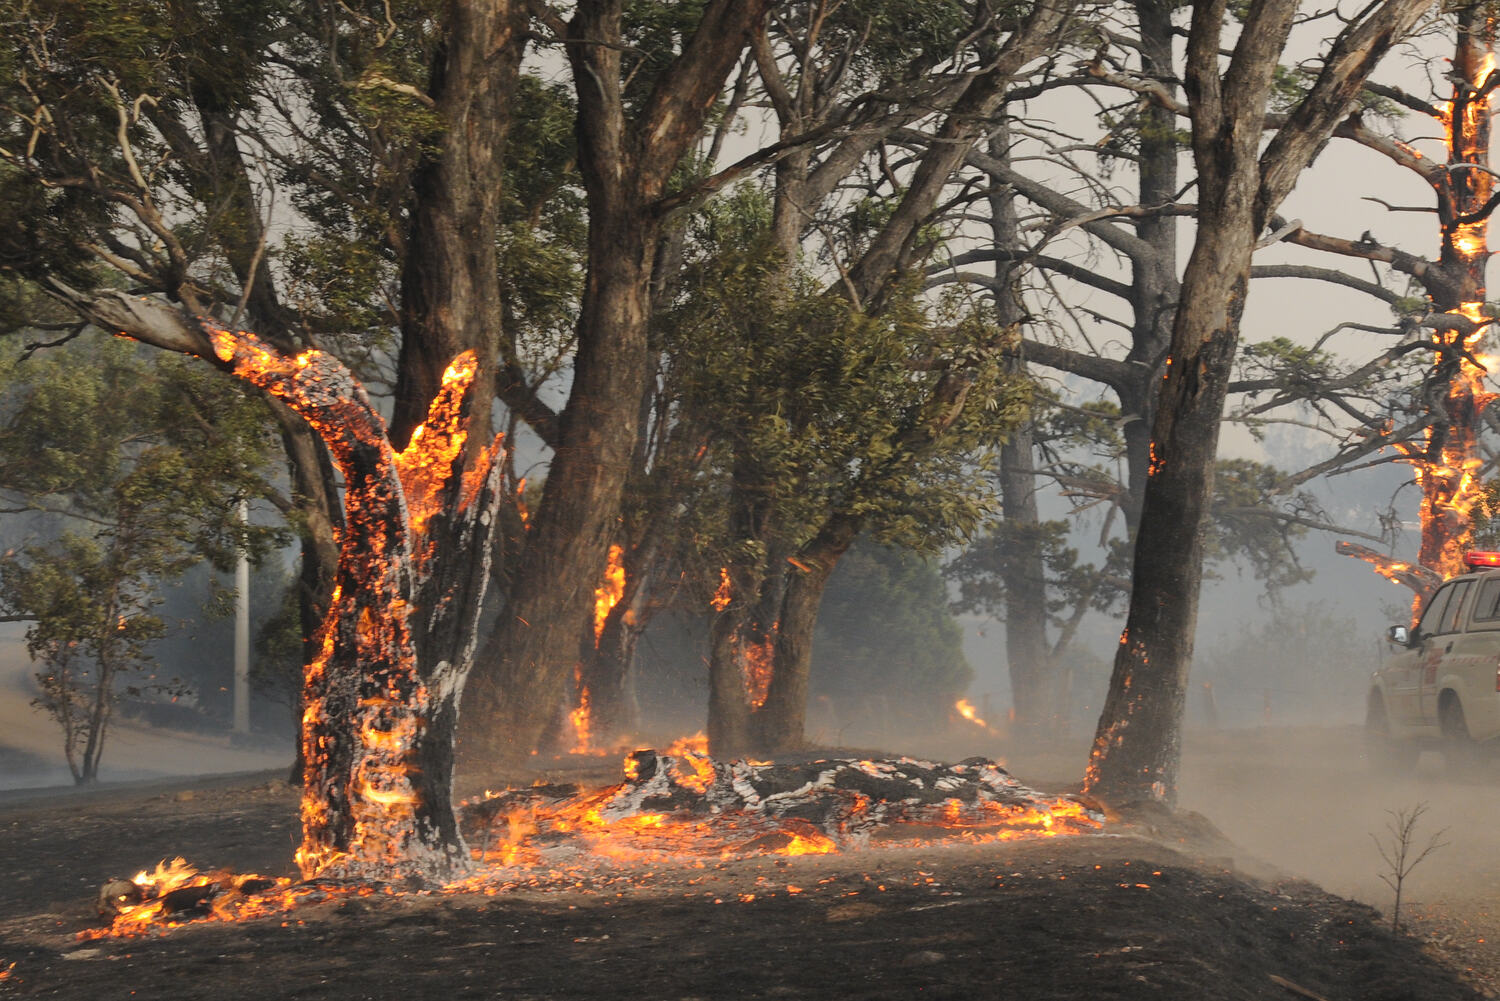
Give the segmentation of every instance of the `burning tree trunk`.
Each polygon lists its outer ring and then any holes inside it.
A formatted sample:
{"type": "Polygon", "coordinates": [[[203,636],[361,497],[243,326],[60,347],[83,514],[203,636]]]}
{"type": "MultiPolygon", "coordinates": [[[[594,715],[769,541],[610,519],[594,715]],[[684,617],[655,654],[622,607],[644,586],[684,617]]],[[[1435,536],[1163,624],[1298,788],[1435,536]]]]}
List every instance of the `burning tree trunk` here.
{"type": "Polygon", "coordinates": [[[301,741],[304,755],[303,840],[297,858],[304,875],[439,881],[466,867],[468,859],[451,807],[452,748],[460,695],[473,659],[476,623],[488,577],[488,561],[433,561],[436,550],[487,552],[498,492],[495,456],[457,476],[467,436],[462,414],[478,366],[470,353],[451,364],[425,423],[414,430],[409,448],[397,454],[362,387],[336,358],[314,350],[290,358],[273,352],[251,334],[209,328],[213,352],[237,374],[282,400],[318,431],[345,477],[345,520],[333,605],[318,634],[319,655],[306,673],[301,741]]]}
{"type": "Polygon", "coordinates": [[[1440,279],[1426,283],[1434,308],[1445,315],[1434,324],[1437,355],[1428,383],[1428,399],[1433,418],[1424,448],[1403,447],[1422,490],[1420,563],[1444,578],[1462,572],[1462,551],[1469,532],[1470,510],[1479,497],[1477,436],[1482,412],[1495,396],[1482,388],[1486,368],[1476,356],[1490,319],[1484,315],[1488,224],[1494,180],[1490,170],[1490,94],[1499,83],[1493,51],[1494,25],[1483,5],[1474,4],[1459,11],[1457,44],[1450,73],[1455,83],[1453,98],[1442,115],[1449,151],[1447,169],[1432,173],[1441,228],[1440,279]]]}
{"type": "Polygon", "coordinates": [[[634,724],[634,714],[627,688],[628,676],[639,632],[635,610],[644,595],[640,571],[631,574],[625,547],[612,543],[603,577],[595,592],[595,602],[592,618],[575,676],[575,688],[570,720],[575,752],[582,753],[609,746],[634,724]]]}
{"type": "Polygon", "coordinates": [[[707,729],[711,751],[722,756],[767,753],[775,748],[766,748],[758,733],[758,714],[766,703],[775,667],[781,623],[781,598],[785,591],[784,573],[779,566],[766,569],[736,564],[723,569],[723,583],[712,601],[716,612],[710,629],[709,698],[707,729]],[[735,595],[747,595],[745,600],[737,600],[735,595]]]}
{"type": "Polygon", "coordinates": [[[838,563],[857,538],[864,519],[840,512],[830,519],[812,541],[801,548],[786,583],[778,629],[775,636],[773,669],[766,685],[766,695],[754,718],[756,738],[768,752],[799,747],[804,741],[804,735],[814,629],[827,583],[838,563]]]}
{"type": "Polygon", "coordinates": [[[1182,285],[1182,300],[1175,318],[1168,368],[1154,423],[1149,474],[1136,550],[1130,607],[1086,772],[1085,790],[1119,804],[1145,800],[1175,805],[1182,718],[1202,573],[1204,521],[1212,488],[1218,435],[1256,239],[1320,144],[1341,120],[1382,54],[1402,37],[1428,5],[1427,0],[1389,0],[1348,24],[1329,50],[1320,76],[1263,152],[1261,146],[1267,98],[1296,6],[1280,0],[1251,6],[1228,67],[1221,67],[1220,40],[1226,10],[1223,1],[1195,5],[1189,34],[1185,88],[1190,99],[1194,158],[1199,174],[1198,232],[1182,285]]]}

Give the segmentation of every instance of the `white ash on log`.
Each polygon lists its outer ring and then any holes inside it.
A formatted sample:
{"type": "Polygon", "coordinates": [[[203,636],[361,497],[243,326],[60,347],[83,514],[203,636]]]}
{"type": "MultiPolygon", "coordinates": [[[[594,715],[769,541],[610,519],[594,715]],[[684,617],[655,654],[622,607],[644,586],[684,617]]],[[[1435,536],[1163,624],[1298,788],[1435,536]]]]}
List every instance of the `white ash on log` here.
{"type": "Polygon", "coordinates": [[[675,756],[642,749],[625,760],[625,781],[612,789],[580,795],[574,788],[541,786],[511,791],[464,809],[464,825],[473,840],[546,846],[581,830],[576,818],[585,817],[599,829],[611,829],[630,820],[657,816],[724,829],[723,843],[736,852],[779,851],[788,840],[803,836],[828,840],[828,850],[893,839],[971,837],[993,838],[1092,832],[1100,828],[1104,815],[1076,798],[1047,796],[1020,783],[994,761],[976,757],[951,765],[905,758],[886,760],[837,759],[771,763],[715,760],[694,751],[675,756]]]}

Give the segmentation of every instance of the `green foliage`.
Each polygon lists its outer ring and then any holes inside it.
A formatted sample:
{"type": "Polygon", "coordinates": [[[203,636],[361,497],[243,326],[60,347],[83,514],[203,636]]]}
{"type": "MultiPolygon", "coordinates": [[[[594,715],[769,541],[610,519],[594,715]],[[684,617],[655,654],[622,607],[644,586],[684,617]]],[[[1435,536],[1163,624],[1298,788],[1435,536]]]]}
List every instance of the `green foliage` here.
{"type": "Polygon", "coordinates": [[[1326,522],[1312,495],[1303,492],[1281,498],[1275,493],[1284,474],[1273,466],[1248,460],[1218,460],[1214,480],[1214,492],[1205,546],[1205,560],[1219,565],[1248,563],[1253,575],[1274,595],[1279,589],[1312,579],[1312,572],[1298,563],[1294,543],[1308,532],[1303,521],[1326,522]]]}
{"type": "Polygon", "coordinates": [[[1112,540],[1099,563],[1081,563],[1079,549],[1068,545],[1072,526],[1067,520],[1053,520],[1031,524],[1019,521],[997,520],[984,535],[972,541],[944,567],[945,577],[959,588],[951,607],[955,613],[985,615],[1004,620],[1007,611],[1006,572],[1013,562],[1040,554],[1046,579],[1031,584],[1047,589],[1046,603],[1051,623],[1059,632],[1083,610],[1112,611],[1129,592],[1130,547],[1122,540],[1112,540]]]}
{"type": "Polygon", "coordinates": [[[962,630],[948,612],[946,587],[933,564],[911,552],[862,540],[849,551],[831,577],[818,619],[810,684],[814,696],[828,696],[847,713],[877,697],[901,712],[944,713],[969,684],[974,674],[962,651],[962,630]]]}
{"type": "Polygon", "coordinates": [[[956,0],[849,0],[843,3],[821,7],[803,5],[787,7],[783,16],[788,32],[802,39],[808,34],[806,19],[816,13],[824,18],[819,27],[819,43],[827,53],[851,53],[849,86],[873,88],[900,80],[917,79],[954,55],[957,41],[967,35],[973,27],[972,5],[956,0]]]}
{"type": "Polygon", "coordinates": [[[1500,550],[1500,479],[1492,479],[1484,482],[1479,496],[1469,513],[1470,527],[1469,546],[1475,549],[1486,550],[1500,550]]]}
{"type": "Polygon", "coordinates": [[[1029,395],[999,365],[998,332],[949,302],[931,308],[907,292],[895,297],[878,316],[862,312],[778,258],[767,239],[769,209],[760,191],[744,190],[705,211],[695,223],[682,295],[664,317],[662,338],[672,354],[680,417],[692,421],[709,444],[709,477],[702,481],[710,508],[724,511],[725,489],[767,513],[752,540],[724,541],[724,525],[701,527],[723,547],[753,543],[765,550],[801,546],[835,509],[860,517],[882,542],[928,552],[974,531],[993,502],[986,479],[975,474],[974,457],[1017,421],[1029,395]],[[961,415],[934,441],[922,433],[937,420],[931,394],[951,368],[960,366],[971,387],[961,415]]]}
{"type": "Polygon", "coordinates": [[[259,553],[280,540],[280,532],[241,528],[232,515],[233,499],[257,496],[266,490],[259,473],[275,447],[262,408],[227,379],[187,359],[163,358],[116,339],[95,336],[23,361],[8,360],[0,368],[0,483],[15,506],[53,514],[63,526],[55,537],[12,549],[0,561],[0,611],[29,620],[27,648],[40,667],[41,706],[60,723],[70,766],[79,782],[95,778],[111,707],[122,690],[120,678],[149,670],[148,644],[163,635],[166,626],[158,611],[161,587],[205,558],[226,568],[240,545],[259,553]]]}

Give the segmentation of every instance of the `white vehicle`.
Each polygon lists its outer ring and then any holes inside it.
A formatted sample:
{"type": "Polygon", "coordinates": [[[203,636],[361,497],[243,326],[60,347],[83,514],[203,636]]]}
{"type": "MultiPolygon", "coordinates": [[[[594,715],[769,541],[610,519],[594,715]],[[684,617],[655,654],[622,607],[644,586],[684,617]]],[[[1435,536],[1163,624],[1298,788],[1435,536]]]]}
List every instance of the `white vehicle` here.
{"type": "Polygon", "coordinates": [[[1480,745],[1500,737],[1500,552],[1469,552],[1464,561],[1471,570],[1444,583],[1428,601],[1415,628],[1391,626],[1387,640],[1401,648],[1372,677],[1367,706],[1366,728],[1372,760],[1386,766],[1411,767],[1422,749],[1430,747],[1442,750],[1450,766],[1471,763],[1480,745]]]}

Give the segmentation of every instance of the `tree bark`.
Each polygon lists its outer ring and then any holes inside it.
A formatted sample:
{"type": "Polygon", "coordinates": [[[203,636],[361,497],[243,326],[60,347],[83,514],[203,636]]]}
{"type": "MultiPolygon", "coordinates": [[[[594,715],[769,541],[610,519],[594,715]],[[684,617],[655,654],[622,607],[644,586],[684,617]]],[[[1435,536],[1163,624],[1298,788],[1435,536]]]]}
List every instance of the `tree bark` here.
{"type": "Polygon", "coordinates": [[[813,639],[819,609],[828,581],[837,565],[858,536],[863,518],[839,512],[825,524],[816,537],[799,550],[792,572],[787,577],[778,626],[775,631],[774,668],[764,703],[752,713],[752,737],[758,753],[770,754],[798,748],[804,744],[807,698],[812,662],[813,639]]]}
{"type": "MultiPolygon", "coordinates": [[[[1449,149],[1449,169],[1434,174],[1440,227],[1440,257],[1430,281],[1424,282],[1435,310],[1474,322],[1485,316],[1488,220],[1494,179],[1489,172],[1491,120],[1489,92],[1481,87],[1495,32],[1485,5],[1471,4],[1458,11],[1456,46],[1451,68],[1456,86],[1445,125],[1449,149]]],[[[1486,371],[1471,360],[1485,327],[1463,322],[1435,334],[1441,346],[1428,379],[1427,398],[1437,401],[1425,451],[1409,450],[1422,492],[1420,563],[1445,578],[1463,572],[1463,552],[1470,528],[1470,510],[1478,498],[1478,472],[1483,460],[1478,443],[1482,413],[1490,398],[1481,386],[1486,371]]]]}
{"type": "Polygon", "coordinates": [[[673,170],[700,133],[706,115],[770,0],[710,0],[678,57],[660,73],[636,116],[628,115],[623,94],[622,0],[582,0],[567,28],[567,52],[577,82],[579,166],[587,192],[589,213],[588,269],[578,323],[572,390],[559,424],[559,437],[545,489],[501,619],[485,650],[466,731],[467,745],[479,753],[518,763],[534,747],[578,662],[578,624],[588,622],[593,593],[612,542],[639,429],[639,406],[649,378],[646,332],[654,258],[662,219],[658,208],[673,170]]]}
{"type": "Polygon", "coordinates": [[[1259,149],[1269,88],[1297,6],[1289,0],[1276,0],[1252,6],[1226,70],[1220,74],[1220,36],[1226,5],[1220,1],[1195,6],[1188,42],[1185,87],[1190,105],[1200,200],[1198,231],[1182,284],[1182,298],[1174,323],[1167,374],[1156,414],[1128,616],[1085,775],[1085,790],[1119,806],[1146,800],[1175,806],[1182,720],[1201,580],[1204,519],[1210,499],[1219,428],[1256,238],[1307,162],[1346,112],[1378,58],[1407,31],[1428,4],[1422,0],[1390,0],[1349,25],[1331,47],[1320,77],[1261,155],[1259,149]]]}
{"type": "Polygon", "coordinates": [[[303,839],[296,857],[304,875],[442,883],[468,868],[468,854],[455,822],[451,799],[453,740],[460,695],[473,661],[478,623],[489,575],[486,561],[498,498],[498,463],[488,451],[484,467],[465,465],[465,403],[479,367],[472,353],[456,360],[411,449],[397,454],[363,389],[334,357],[313,350],[288,359],[252,336],[209,327],[215,355],[237,375],[281,399],[319,432],[345,477],[345,525],[332,607],[317,636],[319,654],[305,676],[302,740],[304,760],[303,839]],[[482,555],[468,560],[442,559],[436,554],[456,552],[482,555]]]}
{"type": "MultiPolygon", "coordinates": [[[[1004,530],[1010,543],[1001,572],[1005,604],[1006,656],[1015,723],[1023,732],[1037,732],[1051,723],[1061,709],[1051,695],[1057,687],[1048,638],[1047,582],[1041,543],[1032,423],[1029,419],[1001,443],[999,476],[1004,530]]],[[[1024,318],[1016,283],[1018,266],[1009,258],[995,262],[994,317],[1003,328],[1018,324],[1024,318]]],[[[1020,251],[1014,188],[998,188],[990,196],[992,244],[1004,251],[1020,251]]],[[[1009,127],[1001,126],[988,142],[988,154],[999,162],[1009,163],[1009,127]]],[[[1007,358],[1008,369],[1021,378],[1028,376],[1026,362],[1020,357],[1007,358]]]]}
{"type": "MultiPolygon", "coordinates": [[[[510,127],[510,99],[515,90],[525,44],[527,21],[521,0],[447,0],[443,40],[436,53],[427,91],[443,124],[434,150],[423,159],[413,175],[401,289],[401,343],[391,424],[392,444],[405,449],[413,430],[425,420],[449,361],[471,348],[477,351],[483,385],[492,384],[502,313],[496,255],[505,150],[510,127]]],[[[472,394],[467,417],[474,453],[489,443],[491,395],[472,394]]]]}

